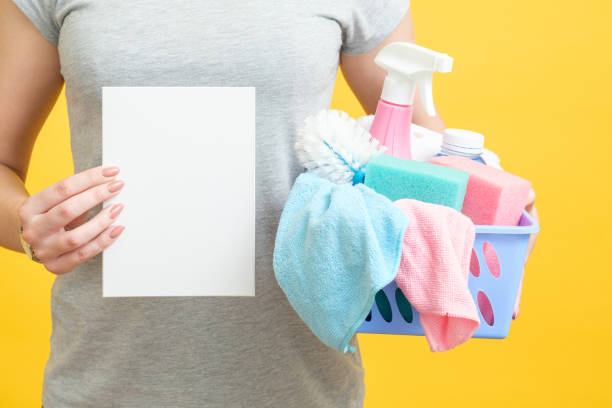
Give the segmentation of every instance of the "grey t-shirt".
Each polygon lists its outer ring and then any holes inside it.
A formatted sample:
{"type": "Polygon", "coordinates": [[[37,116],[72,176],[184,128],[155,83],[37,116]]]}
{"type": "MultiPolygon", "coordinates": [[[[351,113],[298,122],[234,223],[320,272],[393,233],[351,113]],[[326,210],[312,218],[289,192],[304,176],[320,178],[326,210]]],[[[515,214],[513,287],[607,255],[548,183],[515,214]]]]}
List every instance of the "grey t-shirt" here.
{"type": "MultiPolygon", "coordinates": [[[[101,255],[92,258],[70,273],[56,278],[51,294],[52,318],[51,352],[45,368],[42,402],[46,408],[83,407],[361,407],[364,393],[363,370],[355,337],[351,344],[357,348],[356,354],[343,354],[322,344],[294,312],[275,280],[272,267],[273,244],[280,215],[295,178],[303,171],[293,152],[294,133],[305,117],[329,106],[341,52],[354,55],[374,48],[395,28],[408,8],[408,0],[214,0],[202,1],[102,0],[13,0],[47,39],[58,47],[66,89],[75,173],[101,164],[101,86],[256,86],[256,297],[173,297],[103,298],[101,288],[101,255]]],[[[89,218],[101,209],[101,204],[89,212],[89,218]]]]}

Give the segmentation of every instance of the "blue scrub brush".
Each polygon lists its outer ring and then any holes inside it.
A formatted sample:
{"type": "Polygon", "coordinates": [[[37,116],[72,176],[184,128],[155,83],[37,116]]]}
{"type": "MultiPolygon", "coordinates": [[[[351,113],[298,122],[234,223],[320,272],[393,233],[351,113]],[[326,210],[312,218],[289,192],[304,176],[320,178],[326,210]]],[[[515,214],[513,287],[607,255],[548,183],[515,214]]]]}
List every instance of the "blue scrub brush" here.
{"type": "Polygon", "coordinates": [[[298,158],[305,168],[330,181],[339,184],[356,183],[363,183],[365,176],[365,169],[369,160],[386,151],[386,147],[379,144],[378,140],[371,137],[370,132],[343,111],[335,110],[323,110],[305,119],[303,126],[299,129],[296,139],[295,148],[298,158]]]}

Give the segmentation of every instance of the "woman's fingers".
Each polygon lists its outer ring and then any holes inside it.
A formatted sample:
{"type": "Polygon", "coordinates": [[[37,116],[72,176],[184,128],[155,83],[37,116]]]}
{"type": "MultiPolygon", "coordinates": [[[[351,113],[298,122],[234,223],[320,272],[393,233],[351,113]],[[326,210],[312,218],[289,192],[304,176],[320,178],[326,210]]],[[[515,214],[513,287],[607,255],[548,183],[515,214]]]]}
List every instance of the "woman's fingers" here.
{"type": "Polygon", "coordinates": [[[56,206],[63,201],[75,195],[92,187],[112,180],[119,172],[119,168],[114,166],[105,167],[98,166],[73,175],[62,180],[32,195],[24,207],[23,211],[31,216],[44,213],[56,206]]]}
{"type": "MultiPolygon", "coordinates": [[[[529,257],[531,254],[534,248],[537,239],[538,233],[533,233],[535,234],[531,234],[528,245],[527,256],[529,257]]],[[[530,212],[529,213],[537,224],[540,224],[539,213],[538,215],[537,208],[533,204],[528,212],[530,212]]]]}
{"type": "Polygon", "coordinates": [[[532,187],[529,193],[527,203],[525,206],[525,209],[529,212],[531,212],[531,210],[534,204],[536,196],[535,192],[532,187]]]}
{"type": "Polygon", "coordinates": [[[55,274],[61,275],[70,272],[78,265],[90,259],[101,252],[113,243],[126,227],[119,225],[110,225],[96,237],[84,245],[49,261],[44,263],[46,269],[55,274]]]}
{"type": "Polygon", "coordinates": [[[43,260],[54,258],[80,247],[92,240],[108,227],[117,217],[124,208],[124,204],[113,204],[106,207],[90,220],[72,230],[62,230],[57,234],[52,235],[37,248],[34,248],[36,254],[39,259],[43,260]]]}
{"type": "MultiPolygon", "coordinates": [[[[540,224],[539,216],[535,204],[535,193],[532,188],[529,195],[529,201],[526,207],[527,210],[537,224],[540,224]]],[[[523,281],[525,270],[523,270],[523,275],[520,282],[519,288],[515,302],[512,319],[517,319],[520,312],[520,304],[522,293],[523,281]]],[[[533,251],[537,239],[538,233],[534,233],[530,235],[528,243],[526,258],[525,263],[533,251]]]]}
{"type": "Polygon", "coordinates": [[[47,213],[39,215],[32,220],[32,227],[36,229],[43,237],[51,234],[61,229],[83,213],[100,203],[109,199],[120,191],[124,184],[120,179],[113,181],[97,185],[89,189],[70,197],[49,210],[47,213]]]}
{"type": "Polygon", "coordinates": [[[19,209],[19,217],[23,227],[22,238],[31,245],[35,254],[49,271],[56,274],[62,274],[72,271],[77,265],[88,260],[108,247],[121,233],[125,227],[111,224],[123,208],[122,204],[109,205],[87,222],[87,214],[90,209],[118,194],[125,182],[114,179],[120,169],[114,166],[106,167],[98,166],[76,174],[60,181],[29,197],[19,209]]]}
{"type": "Polygon", "coordinates": [[[517,319],[520,312],[520,304],[522,293],[523,282],[524,274],[520,282],[519,288],[516,299],[515,298],[515,303],[513,311],[512,320],[517,319]]]}

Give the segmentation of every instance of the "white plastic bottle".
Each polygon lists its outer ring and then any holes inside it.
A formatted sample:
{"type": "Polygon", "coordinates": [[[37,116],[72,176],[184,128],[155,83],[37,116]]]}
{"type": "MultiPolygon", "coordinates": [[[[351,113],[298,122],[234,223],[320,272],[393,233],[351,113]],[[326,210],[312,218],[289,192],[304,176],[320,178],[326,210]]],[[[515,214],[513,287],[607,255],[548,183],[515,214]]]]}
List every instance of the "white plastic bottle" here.
{"type": "Polygon", "coordinates": [[[484,159],[482,157],[484,150],[484,136],[479,133],[462,129],[451,129],[453,128],[444,130],[441,151],[435,156],[459,156],[467,158],[486,164],[484,159]]]}

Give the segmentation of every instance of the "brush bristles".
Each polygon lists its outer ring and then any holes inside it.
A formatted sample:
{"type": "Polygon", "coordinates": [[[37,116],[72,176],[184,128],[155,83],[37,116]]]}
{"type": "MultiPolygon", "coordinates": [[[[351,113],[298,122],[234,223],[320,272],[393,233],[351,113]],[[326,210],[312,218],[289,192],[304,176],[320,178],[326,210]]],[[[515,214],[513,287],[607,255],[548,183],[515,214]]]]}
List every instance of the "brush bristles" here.
{"type": "Polygon", "coordinates": [[[385,146],[380,146],[377,140],[371,137],[370,132],[343,111],[335,110],[323,110],[314,115],[306,118],[303,125],[299,130],[296,138],[295,149],[298,158],[305,168],[335,183],[341,184],[353,182],[354,171],[367,164],[369,160],[386,150],[385,146]]]}

